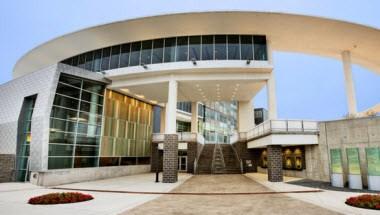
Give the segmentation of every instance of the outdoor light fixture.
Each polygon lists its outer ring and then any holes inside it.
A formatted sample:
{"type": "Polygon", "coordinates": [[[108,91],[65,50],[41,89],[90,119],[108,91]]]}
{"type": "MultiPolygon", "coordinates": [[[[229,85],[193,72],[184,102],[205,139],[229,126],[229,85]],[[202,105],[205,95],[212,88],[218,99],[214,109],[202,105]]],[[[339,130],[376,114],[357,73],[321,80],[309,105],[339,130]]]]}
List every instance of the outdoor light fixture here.
{"type": "Polygon", "coordinates": [[[146,64],[142,63],[141,65],[144,69],[148,69],[148,66],[146,64]]]}
{"type": "Polygon", "coordinates": [[[195,58],[191,58],[191,60],[194,66],[198,65],[197,64],[196,59],[195,58]]]}

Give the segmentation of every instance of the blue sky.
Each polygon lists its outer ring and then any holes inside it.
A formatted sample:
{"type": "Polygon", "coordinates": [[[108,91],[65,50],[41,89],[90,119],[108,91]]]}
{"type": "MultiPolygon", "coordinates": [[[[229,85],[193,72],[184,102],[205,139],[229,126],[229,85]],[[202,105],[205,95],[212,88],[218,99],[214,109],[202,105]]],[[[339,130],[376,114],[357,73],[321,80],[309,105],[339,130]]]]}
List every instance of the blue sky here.
{"type": "MultiPolygon", "coordinates": [[[[2,2],[0,9],[0,84],[10,81],[13,67],[17,60],[30,49],[55,37],[87,27],[115,21],[144,16],[178,12],[217,10],[244,10],[282,12],[321,16],[353,22],[380,28],[380,1],[372,0],[320,0],[316,1],[286,0],[246,0],[242,1],[234,0],[227,1],[223,0],[149,0],[130,1],[124,0],[53,0],[31,0],[27,1],[15,0],[2,2]]],[[[331,59],[293,53],[274,52],[274,61],[276,79],[278,114],[279,118],[308,119],[324,120],[341,118],[347,111],[341,62],[331,59]]],[[[380,76],[354,64],[353,69],[359,111],[364,110],[380,102],[380,76]]],[[[255,98],[255,107],[266,106],[265,91],[261,91],[255,98]]]]}

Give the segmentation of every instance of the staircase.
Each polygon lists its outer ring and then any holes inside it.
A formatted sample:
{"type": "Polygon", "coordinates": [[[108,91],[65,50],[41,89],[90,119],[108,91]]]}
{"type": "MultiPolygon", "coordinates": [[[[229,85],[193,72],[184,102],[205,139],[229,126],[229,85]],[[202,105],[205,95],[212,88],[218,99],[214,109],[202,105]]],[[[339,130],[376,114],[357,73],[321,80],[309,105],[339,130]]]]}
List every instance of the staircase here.
{"type": "Polygon", "coordinates": [[[212,163],[212,173],[215,174],[223,174],[224,172],[225,166],[223,154],[222,149],[221,150],[220,144],[216,144],[214,148],[214,151],[212,163]]]}
{"type": "Polygon", "coordinates": [[[240,165],[240,161],[237,156],[234,150],[230,144],[205,144],[202,151],[197,164],[197,169],[196,173],[199,174],[240,174],[241,172],[240,165]]]}
{"type": "Polygon", "coordinates": [[[215,144],[205,144],[203,147],[202,151],[197,162],[197,169],[196,167],[197,172],[195,173],[200,174],[211,174],[213,157],[214,152],[215,144]]]}
{"type": "Polygon", "coordinates": [[[222,150],[225,166],[224,172],[222,173],[227,174],[239,174],[241,173],[240,162],[234,150],[230,144],[220,144],[220,146],[222,150]]]}

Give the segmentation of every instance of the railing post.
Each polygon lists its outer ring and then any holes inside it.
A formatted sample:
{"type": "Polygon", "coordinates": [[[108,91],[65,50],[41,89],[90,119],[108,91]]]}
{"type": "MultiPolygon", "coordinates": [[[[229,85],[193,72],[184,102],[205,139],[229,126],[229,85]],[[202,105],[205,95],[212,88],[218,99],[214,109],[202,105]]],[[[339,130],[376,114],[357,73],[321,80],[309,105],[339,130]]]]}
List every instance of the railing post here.
{"type": "Polygon", "coordinates": [[[306,132],[304,130],[304,122],[305,121],[301,120],[301,127],[302,125],[301,130],[302,132],[306,132]]]}
{"type": "Polygon", "coordinates": [[[288,125],[289,121],[287,119],[286,121],[286,132],[290,131],[289,130],[289,123],[288,125]]]}

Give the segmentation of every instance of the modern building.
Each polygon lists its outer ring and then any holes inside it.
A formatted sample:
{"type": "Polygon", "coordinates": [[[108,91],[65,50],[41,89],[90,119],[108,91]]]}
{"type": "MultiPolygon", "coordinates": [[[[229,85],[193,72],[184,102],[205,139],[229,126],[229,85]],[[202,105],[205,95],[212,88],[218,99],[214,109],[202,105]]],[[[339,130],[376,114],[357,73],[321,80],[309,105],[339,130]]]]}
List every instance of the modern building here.
{"type": "Polygon", "coordinates": [[[220,11],[171,14],[131,19],[88,28],[62,36],[36,47],[21,58],[14,67],[13,80],[0,86],[0,149],[1,181],[29,181],[39,185],[50,185],[89,180],[161,170],[164,183],[176,182],[178,170],[196,174],[260,172],[267,172],[269,181],[282,181],[283,175],[295,176],[341,184],[347,182],[373,187],[379,186],[380,171],[375,165],[380,164],[380,119],[371,112],[358,113],[356,106],[356,99],[351,67],[353,62],[380,74],[380,30],[357,24],[317,17],[279,13],[239,11],[220,11]],[[278,119],[277,112],[275,83],[276,79],[272,56],[273,51],[299,52],[335,58],[342,61],[348,110],[347,118],[335,121],[322,122],[278,119]],[[267,87],[267,115],[262,111],[262,121],[255,126],[254,100],[256,93],[267,87]],[[356,172],[352,171],[351,150],[356,154],[356,172]]]}

